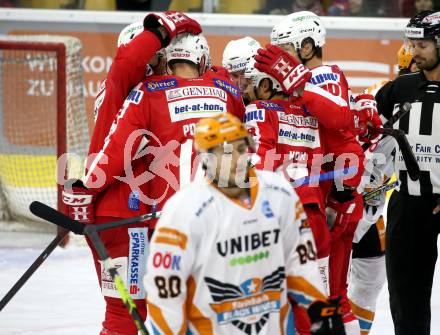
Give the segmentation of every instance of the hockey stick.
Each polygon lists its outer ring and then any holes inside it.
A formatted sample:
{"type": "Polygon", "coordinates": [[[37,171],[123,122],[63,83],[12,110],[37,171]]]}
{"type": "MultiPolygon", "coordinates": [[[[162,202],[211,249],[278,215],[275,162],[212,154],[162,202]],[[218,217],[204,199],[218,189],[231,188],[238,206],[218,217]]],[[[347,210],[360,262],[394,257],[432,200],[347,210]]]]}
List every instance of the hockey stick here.
{"type": "Polygon", "coordinates": [[[49,222],[67,229],[73,232],[80,232],[85,234],[89,237],[105,267],[109,272],[121,297],[122,300],[132,318],[139,332],[143,335],[148,335],[148,332],[142,320],[135,304],[126,288],[124,283],[117,271],[112,258],[108,254],[106,249],[102,241],[97,233],[98,232],[97,225],[86,225],[74,220],[58,211],[40,202],[35,201],[31,203],[30,209],[33,214],[49,222]]]}
{"type": "Polygon", "coordinates": [[[420,177],[420,168],[418,164],[415,156],[403,131],[399,129],[385,128],[369,128],[373,133],[382,134],[391,136],[396,139],[398,145],[400,150],[408,172],[409,177],[414,181],[418,180],[420,177]]]}
{"type": "Polygon", "coordinates": [[[3,309],[21,288],[39,267],[66,236],[68,233],[68,231],[64,231],[64,232],[57,235],[45,249],[13,286],[2,299],[0,302],[0,311],[4,310],[3,309]]]}
{"type": "Polygon", "coordinates": [[[398,184],[398,181],[394,181],[393,183],[388,184],[384,184],[379,187],[376,189],[371,191],[364,194],[363,195],[363,200],[366,201],[367,201],[390,190],[395,188],[398,184]]]}
{"type": "MultiPolygon", "coordinates": [[[[69,217],[42,203],[38,201],[33,201],[30,205],[30,211],[35,215],[39,217],[46,216],[52,216],[58,218],[57,222],[53,222],[53,223],[74,233],[80,235],[84,235],[84,230],[87,225],[72,219],[69,217]]],[[[143,221],[147,221],[152,219],[159,218],[162,212],[160,211],[139,216],[106,223],[95,225],[97,231],[101,231],[118,227],[135,223],[143,221]]]]}
{"type": "Polygon", "coordinates": [[[399,110],[388,119],[388,121],[383,124],[383,127],[386,128],[392,128],[395,123],[405,115],[410,112],[410,111],[412,107],[411,103],[407,102],[404,103],[399,105],[399,110]]]}

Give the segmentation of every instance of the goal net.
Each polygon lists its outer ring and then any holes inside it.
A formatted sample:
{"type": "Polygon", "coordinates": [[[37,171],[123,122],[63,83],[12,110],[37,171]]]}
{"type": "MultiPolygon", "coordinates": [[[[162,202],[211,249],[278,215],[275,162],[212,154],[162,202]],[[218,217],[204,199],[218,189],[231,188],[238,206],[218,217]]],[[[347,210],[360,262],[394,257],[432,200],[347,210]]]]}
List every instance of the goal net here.
{"type": "Polygon", "coordinates": [[[32,35],[26,36],[0,35],[0,221],[7,222],[0,225],[0,230],[39,231],[56,231],[53,226],[38,219],[29,212],[29,204],[36,199],[55,208],[62,209],[61,189],[57,182],[67,177],[78,177],[82,175],[81,167],[87,152],[89,140],[89,133],[83,91],[82,60],[81,51],[82,45],[79,39],[65,36],[32,35]],[[57,164],[57,158],[69,152],[69,164],[57,164]]]}

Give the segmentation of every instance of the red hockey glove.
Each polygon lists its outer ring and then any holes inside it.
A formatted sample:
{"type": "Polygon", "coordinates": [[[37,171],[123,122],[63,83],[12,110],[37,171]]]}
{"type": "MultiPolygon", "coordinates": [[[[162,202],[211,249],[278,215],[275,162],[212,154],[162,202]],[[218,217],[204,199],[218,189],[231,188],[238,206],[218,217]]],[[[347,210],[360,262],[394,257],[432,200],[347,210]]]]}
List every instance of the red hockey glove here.
{"type": "Polygon", "coordinates": [[[255,68],[272,76],[280,83],[284,91],[290,95],[295,91],[304,86],[311,76],[310,70],[308,69],[294,57],[284,50],[277,46],[269,44],[266,49],[258,48],[258,54],[254,57],[256,61],[255,68]]]}
{"type": "Polygon", "coordinates": [[[363,201],[362,196],[354,190],[346,189],[342,191],[335,190],[327,197],[326,210],[327,222],[330,228],[332,240],[338,238],[346,229],[356,227],[358,221],[362,218],[363,212],[363,201]]]}
{"type": "Polygon", "coordinates": [[[73,219],[83,223],[89,224],[94,222],[94,205],[93,203],[95,196],[94,192],[86,188],[83,184],[81,180],[70,179],[64,184],[62,194],[63,202],[66,208],[66,214],[73,219]]]}
{"type": "Polygon", "coordinates": [[[147,15],[144,20],[144,29],[153,29],[163,25],[167,31],[171,41],[177,34],[184,33],[189,33],[195,35],[202,33],[202,28],[198,22],[184,14],[180,12],[174,11],[166,11],[162,13],[152,13],[147,15]]]}
{"type": "Polygon", "coordinates": [[[355,97],[355,125],[356,133],[359,137],[360,141],[368,143],[372,143],[377,142],[379,135],[375,133],[371,133],[368,128],[370,127],[375,128],[380,128],[382,125],[382,123],[378,113],[377,106],[374,96],[367,94],[361,94],[355,97]]]}
{"type": "Polygon", "coordinates": [[[328,301],[324,301],[320,300],[313,302],[308,309],[308,313],[311,323],[311,335],[346,335],[342,318],[343,313],[339,302],[340,299],[329,299],[328,301]]]}

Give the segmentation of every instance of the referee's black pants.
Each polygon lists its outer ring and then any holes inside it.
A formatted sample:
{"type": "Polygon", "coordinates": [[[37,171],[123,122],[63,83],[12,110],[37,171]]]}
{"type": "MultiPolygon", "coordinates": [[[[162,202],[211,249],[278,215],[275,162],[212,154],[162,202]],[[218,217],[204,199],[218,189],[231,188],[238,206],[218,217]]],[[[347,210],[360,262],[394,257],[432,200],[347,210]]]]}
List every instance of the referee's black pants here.
{"type": "Polygon", "coordinates": [[[389,292],[390,296],[390,306],[396,335],[430,335],[431,312],[430,303],[433,278],[438,251],[437,246],[437,240],[440,229],[440,213],[433,215],[432,211],[436,205],[436,197],[430,196],[410,196],[397,192],[393,192],[388,205],[386,236],[386,266],[389,292]]]}

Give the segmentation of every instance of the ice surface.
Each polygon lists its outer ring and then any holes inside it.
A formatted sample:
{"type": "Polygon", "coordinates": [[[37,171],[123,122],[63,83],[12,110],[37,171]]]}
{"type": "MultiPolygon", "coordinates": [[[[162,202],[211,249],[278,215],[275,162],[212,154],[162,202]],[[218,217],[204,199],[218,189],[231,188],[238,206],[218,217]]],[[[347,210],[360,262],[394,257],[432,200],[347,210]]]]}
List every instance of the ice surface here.
{"type": "MultiPolygon", "coordinates": [[[[0,314],[0,335],[98,335],[104,311],[104,305],[100,293],[90,252],[86,247],[71,246],[65,249],[57,248],[4,309],[0,314]]],[[[0,231],[0,247],[0,258],[0,299],[4,295],[47,245],[53,236],[38,237],[38,241],[26,235],[7,236],[0,231]],[[21,244],[29,246],[24,248],[21,244]]],[[[388,304],[388,294],[386,287],[382,290],[378,303],[376,318],[371,335],[392,335],[394,332],[388,304]]],[[[431,334],[440,334],[440,268],[438,264],[436,271],[432,296],[432,329],[431,334]]]]}

